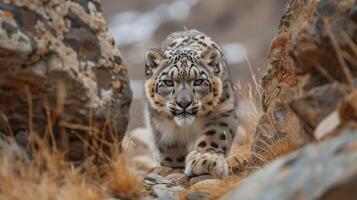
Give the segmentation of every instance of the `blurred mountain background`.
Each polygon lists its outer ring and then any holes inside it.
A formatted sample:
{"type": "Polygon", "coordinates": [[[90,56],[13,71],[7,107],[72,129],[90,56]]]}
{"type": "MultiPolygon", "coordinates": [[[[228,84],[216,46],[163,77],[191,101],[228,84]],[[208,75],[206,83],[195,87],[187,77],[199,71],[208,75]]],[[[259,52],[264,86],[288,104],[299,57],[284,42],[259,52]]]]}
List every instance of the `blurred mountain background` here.
{"type": "Polygon", "coordinates": [[[128,68],[131,87],[133,91],[133,100],[130,113],[131,117],[128,131],[138,127],[144,126],[143,102],[144,66],[144,52],[149,48],[159,48],[162,40],[172,32],[187,29],[196,29],[205,33],[221,45],[223,49],[232,73],[231,77],[234,82],[244,85],[253,84],[252,75],[247,60],[248,59],[253,71],[258,79],[262,76],[268,67],[267,53],[269,49],[270,43],[275,35],[284,6],[288,0],[223,0],[221,1],[213,0],[108,0],[103,0],[103,12],[108,23],[110,29],[125,59],[124,63],[128,68]]]}

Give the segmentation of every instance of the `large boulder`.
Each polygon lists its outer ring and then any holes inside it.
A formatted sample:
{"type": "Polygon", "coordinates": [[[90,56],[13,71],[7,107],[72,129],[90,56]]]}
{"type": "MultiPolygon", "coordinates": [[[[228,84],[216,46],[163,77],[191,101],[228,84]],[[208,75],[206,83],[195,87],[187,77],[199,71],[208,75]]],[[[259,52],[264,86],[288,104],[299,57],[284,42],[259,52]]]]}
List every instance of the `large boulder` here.
{"type": "Polygon", "coordinates": [[[55,0],[51,1],[15,0],[6,0],[0,2],[0,112],[1,116],[0,131],[10,135],[15,135],[18,140],[23,140],[24,135],[34,133],[43,137],[54,137],[58,145],[70,150],[69,158],[75,160],[83,158],[85,152],[88,152],[90,143],[104,141],[114,142],[122,140],[128,123],[128,111],[131,100],[131,92],[128,82],[127,69],[122,63],[122,58],[113,38],[109,32],[101,12],[100,0],[55,0]]]}
{"type": "MultiPolygon", "coordinates": [[[[301,146],[311,141],[312,137],[306,133],[297,115],[292,111],[288,105],[289,102],[297,98],[298,94],[298,81],[295,71],[296,67],[289,55],[289,45],[293,39],[303,28],[307,26],[307,22],[312,18],[312,14],[306,11],[316,6],[316,1],[307,1],[297,0],[290,2],[280,22],[278,34],[272,42],[269,52],[269,56],[270,64],[269,69],[262,79],[262,105],[264,114],[259,120],[259,124],[257,127],[256,134],[252,150],[255,154],[260,155],[266,153],[270,144],[274,141],[283,140],[290,136],[297,146],[301,146]]],[[[261,165],[263,161],[258,156],[254,156],[252,160],[255,165],[261,165]]]]}
{"type": "Polygon", "coordinates": [[[316,128],[323,119],[335,110],[342,101],[352,92],[353,88],[357,86],[357,47],[355,42],[357,42],[357,5],[355,0],[325,0],[320,2],[309,12],[313,12],[313,17],[307,26],[294,38],[289,48],[289,52],[296,66],[296,73],[301,83],[301,96],[290,102],[290,106],[299,117],[305,129],[309,134],[313,134],[316,128]]]}
{"type": "Polygon", "coordinates": [[[267,200],[284,199],[327,199],[331,200],[338,199],[355,199],[355,195],[357,187],[357,131],[346,133],[317,145],[312,144],[307,146],[303,149],[290,155],[277,160],[267,166],[261,170],[251,175],[246,179],[233,191],[225,196],[223,199],[228,200],[242,199],[249,200],[256,200],[263,199],[267,200]]]}
{"type": "MultiPolygon", "coordinates": [[[[278,35],[272,42],[269,54],[270,66],[262,81],[262,103],[264,114],[259,121],[254,144],[252,149],[255,155],[263,155],[270,150],[269,145],[280,141],[289,140],[296,149],[310,142],[316,141],[314,133],[319,123],[335,110],[344,98],[352,92],[352,85],[356,85],[357,67],[357,48],[355,44],[357,40],[357,33],[356,18],[357,6],[354,0],[323,0],[319,1],[292,0],[287,3],[286,11],[281,20],[278,35]]],[[[257,156],[253,156],[253,165],[262,165],[262,160],[257,156]]]]}

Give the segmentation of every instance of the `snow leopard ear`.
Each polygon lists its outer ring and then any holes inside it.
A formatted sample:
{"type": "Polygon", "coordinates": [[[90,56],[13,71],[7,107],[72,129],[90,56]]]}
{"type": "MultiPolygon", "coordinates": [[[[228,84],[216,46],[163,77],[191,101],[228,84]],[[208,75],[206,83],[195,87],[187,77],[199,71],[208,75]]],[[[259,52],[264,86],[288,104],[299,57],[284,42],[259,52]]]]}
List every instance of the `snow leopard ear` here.
{"type": "Polygon", "coordinates": [[[146,76],[151,76],[156,68],[157,68],[166,57],[166,55],[161,51],[157,49],[152,48],[152,49],[147,50],[145,54],[145,72],[146,76]]]}
{"type": "Polygon", "coordinates": [[[215,47],[213,47],[206,50],[206,51],[201,54],[203,55],[201,55],[204,61],[208,66],[212,67],[214,72],[217,73],[221,72],[220,71],[220,67],[219,65],[221,58],[221,54],[219,50],[215,47]]]}

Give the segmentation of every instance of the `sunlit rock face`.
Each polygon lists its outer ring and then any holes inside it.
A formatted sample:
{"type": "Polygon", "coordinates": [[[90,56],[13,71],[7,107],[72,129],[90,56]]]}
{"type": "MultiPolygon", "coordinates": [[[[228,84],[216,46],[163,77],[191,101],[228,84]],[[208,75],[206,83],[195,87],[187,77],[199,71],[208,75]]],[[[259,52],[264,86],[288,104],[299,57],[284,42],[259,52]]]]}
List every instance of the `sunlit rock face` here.
{"type": "Polygon", "coordinates": [[[66,146],[63,141],[63,137],[69,140],[70,153],[68,158],[76,160],[82,158],[85,151],[78,139],[78,135],[87,137],[88,133],[98,136],[102,133],[104,138],[112,138],[108,135],[113,135],[120,140],[124,135],[128,121],[128,111],[131,100],[131,91],[128,85],[127,70],[123,65],[121,56],[103,18],[99,1],[92,0],[54,1],[18,1],[14,0],[0,2],[0,64],[1,68],[0,79],[0,106],[2,118],[5,123],[0,124],[1,131],[7,134],[27,133],[32,132],[42,135],[52,133],[61,145],[66,146]]]}

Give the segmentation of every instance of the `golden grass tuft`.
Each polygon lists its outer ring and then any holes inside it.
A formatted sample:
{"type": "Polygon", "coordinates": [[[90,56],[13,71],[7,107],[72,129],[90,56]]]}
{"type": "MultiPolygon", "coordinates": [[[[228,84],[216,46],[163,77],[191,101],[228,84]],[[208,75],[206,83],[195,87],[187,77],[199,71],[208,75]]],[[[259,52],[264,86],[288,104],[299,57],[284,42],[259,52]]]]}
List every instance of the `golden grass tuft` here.
{"type": "Polygon", "coordinates": [[[288,137],[288,139],[280,141],[273,141],[273,142],[270,146],[270,150],[265,152],[262,156],[266,159],[267,163],[266,164],[270,163],[271,162],[276,159],[295,151],[295,150],[299,148],[295,145],[293,141],[291,141],[288,137]]]}
{"type": "Polygon", "coordinates": [[[115,197],[126,199],[136,199],[142,196],[142,187],[141,182],[142,180],[138,178],[138,177],[134,170],[129,166],[128,161],[123,154],[116,159],[116,160],[111,163],[109,173],[107,173],[108,184],[108,188],[111,194],[115,197]]]}
{"type": "Polygon", "coordinates": [[[43,159],[43,157],[38,157],[32,162],[24,162],[18,159],[16,153],[7,152],[5,153],[1,153],[0,158],[0,174],[1,186],[0,199],[27,199],[31,200],[40,199],[55,199],[60,191],[59,180],[64,180],[62,176],[62,169],[61,165],[57,165],[58,163],[56,159],[51,159],[55,157],[54,156],[47,160],[43,159]]]}
{"type": "Polygon", "coordinates": [[[65,161],[64,155],[61,151],[52,152],[44,148],[38,148],[42,150],[34,151],[32,159],[21,159],[25,156],[23,150],[17,147],[13,140],[7,145],[2,144],[0,156],[0,178],[1,184],[0,199],[10,200],[23,199],[35,200],[60,199],[87,199],[94,200],[114,196],[129,199],[135,199],[140,196],[141,186],[140,181],[127,162],[122,155],[105,165],[96,165],[92,159],[88,159],[81,165],[75,168],[72,163],[65,161]]]}
{"type": "Polygon", "coordinates": [[[143,189],[139,178],[122,153],[118,156],[105,164],[97,165],[90,157],[79,166],[75,166],[71,163],[64,160],[64,154],[60,152],[51,152],[45,149],[41,149],[41,151],[34,152],[32,160],[22,159],[18,156],[23,155],[20,148],[15,151],[8,151],[1,145],[0,152],[0,182],[1,187],[0,192],[0,199],[9,200],[18,200],[22,199],[35,200],[62,199],[66,200],[85,199],[94,200],[115,197],[122,199],[139,199],[142,195],[143,189]]]}

